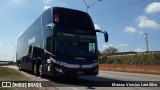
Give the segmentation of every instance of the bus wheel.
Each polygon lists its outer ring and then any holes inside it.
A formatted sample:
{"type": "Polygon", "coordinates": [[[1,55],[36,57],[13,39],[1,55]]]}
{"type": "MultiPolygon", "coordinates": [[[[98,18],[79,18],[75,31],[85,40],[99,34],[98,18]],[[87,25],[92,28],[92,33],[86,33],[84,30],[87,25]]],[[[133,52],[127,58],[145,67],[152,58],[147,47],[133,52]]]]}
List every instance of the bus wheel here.
{"type": "Polygon", "coordinates": [[[39,67],[39,74],[42,79],[44,75],[43,74],[42,68],[43,68],[42,64],[40,64],[39,67]]]}
{"type": "Polygon", "coordinates": [[[36,76],[38,75],[38,71],[37,66],[38,65],[34,64],[34,69],[33,67],[34,73],[36,76]]]}

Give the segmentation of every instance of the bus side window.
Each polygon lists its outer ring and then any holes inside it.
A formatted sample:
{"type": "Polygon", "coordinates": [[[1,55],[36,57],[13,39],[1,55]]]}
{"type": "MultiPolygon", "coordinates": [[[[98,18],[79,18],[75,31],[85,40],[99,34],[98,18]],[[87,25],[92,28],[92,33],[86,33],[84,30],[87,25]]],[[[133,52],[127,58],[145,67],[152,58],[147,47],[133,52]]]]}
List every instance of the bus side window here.
{"type": "Polygon", "coordinates": [[[33,46],[33,55],[39,55],[43,54],[43,50],[41,48],[33,46]]]}
{"type": "Polygon", "coordinates": [[[33,55],[32,54],[32,46],[29,46],[28,55],[29,56],[33,55]]]}
{"type": "Polygon", "coordinates": [[[46,48],[49,52],[53,52],[53,41],[52,36],[48,37],[47,36],[47,41],[46,48]]]}
{"type": "Polygon", "coordinates": [[[90,52],[94,53],[95,51],[95,43],[89,43],[89,52],[90,52]]]}

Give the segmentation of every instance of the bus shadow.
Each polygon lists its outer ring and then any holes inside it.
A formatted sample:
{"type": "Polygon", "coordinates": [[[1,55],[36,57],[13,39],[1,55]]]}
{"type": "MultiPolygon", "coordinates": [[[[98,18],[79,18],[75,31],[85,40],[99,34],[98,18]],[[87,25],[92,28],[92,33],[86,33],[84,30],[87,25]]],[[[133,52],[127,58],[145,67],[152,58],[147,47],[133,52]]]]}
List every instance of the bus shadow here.
{"type": "Polygon", "coordinates": [[[95,89],[92,87],[103,87],[112,86],[112,83],[115,83],[122,82],[122,81],[114,79],[107,78],[98,76],[82,76],[77,79],[73,78],[62,77],[54,78],[50,77],[52,76],[47,76],[47,78],[50,82],[54,84],[55,87],[88,87],[88,89],[95,89]]]}
{"type": "MultiPolygon", "coordinates": [[[[47,82],[50,86],[57,87],[87,87],[87,89],[96,89],[93,87],[111,87],[112,85],[112,83],[125,83],[125,81],[114,79],[108,78],[97,76],[80,76],[79,78],[63,77],[58,76],[60,77],[47,76],[49,75],[43,75],[46,77],[43,77],[49,81],[47,82]]],[[[33,73],[29,71],[25,70],[23,70],[23,71],[33,75],[33,73]]]]}

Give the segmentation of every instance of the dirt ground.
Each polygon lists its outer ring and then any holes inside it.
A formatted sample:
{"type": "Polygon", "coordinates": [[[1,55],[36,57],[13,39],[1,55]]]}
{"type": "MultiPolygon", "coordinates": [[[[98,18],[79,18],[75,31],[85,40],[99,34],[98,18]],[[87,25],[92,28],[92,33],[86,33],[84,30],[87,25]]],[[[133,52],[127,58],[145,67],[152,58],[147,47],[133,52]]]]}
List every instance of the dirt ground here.
{"type": "Polygon", "coordinates": [[[116,71],[131,72],[144,73],[155,74],[159,74],[160,76],[160,65],[131,65],[117,64],[100,64],[99,68],[102,70],[116,71]]]}

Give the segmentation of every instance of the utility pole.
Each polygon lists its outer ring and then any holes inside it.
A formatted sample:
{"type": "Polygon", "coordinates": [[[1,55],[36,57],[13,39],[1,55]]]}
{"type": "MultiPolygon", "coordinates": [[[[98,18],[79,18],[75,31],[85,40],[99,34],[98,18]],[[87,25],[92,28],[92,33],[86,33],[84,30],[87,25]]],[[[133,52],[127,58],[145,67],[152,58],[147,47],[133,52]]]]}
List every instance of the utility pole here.
{"type": "Polygon", "coordinates": [[[93,3],[90,5],[86,5],[88,4],[84,1],[86,0],[83,0],[84,3],[87,8],[87,14],[88,12],[90,7],[91,7],[95,4],[100,1],[103,1],[101,0],[97,0],[93,3]]]}
{"type": "Polygon", "coordinates": [[[148,34],[146,33],[142,33],[147,36],[146,37],[145,40],[146,38],[146,49],[148,53],[148,34]]]}

